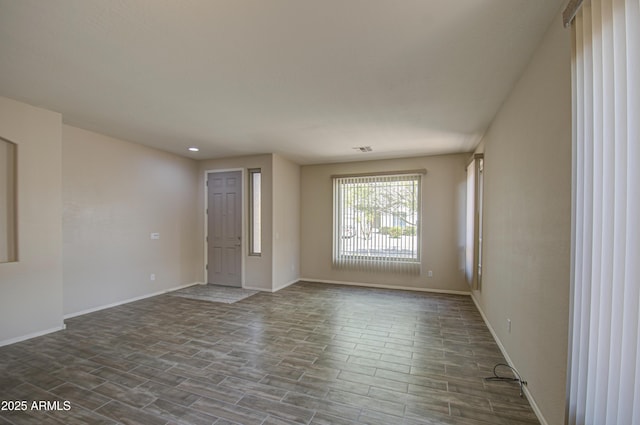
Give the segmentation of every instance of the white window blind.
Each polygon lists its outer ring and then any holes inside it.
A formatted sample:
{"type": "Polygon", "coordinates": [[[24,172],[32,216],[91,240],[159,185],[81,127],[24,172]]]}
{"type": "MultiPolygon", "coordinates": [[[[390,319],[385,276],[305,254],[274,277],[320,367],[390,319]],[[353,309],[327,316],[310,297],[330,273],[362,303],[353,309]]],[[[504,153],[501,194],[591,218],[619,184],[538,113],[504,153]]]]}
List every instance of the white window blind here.
{"type": "Polygon", "coordinates": [[[333,263],[334,267],[361,271],[384,271],[420,274],[420,231],[421,173],[409,174],[354,176],[337,176],[333,177],[334,189],[334,232],[333,263]]]}
{"type": "Polygon", "coordinates": [[[260,256],[262,251],[261,248],[261,230],[262,232],[261,221],[261,169],[249,169],[249,200],[249,255],[256,256],[260,256]]]}
{"type": "Polygon", "coordinates": [[[640,425],[640,166],[640,0],[596,0],[584,2],[572,25],[574,39],[572,64],[573,82],[573,248],[571,322],[568,383],[568,425],[640,425]]]}
{"type": "Polygon", "coordinates": [[[17,261],[17,249],[16,208],[16,145],[10,142],[0,138],[0,263],[17,261]]]}
{"type": "Polygon", "coordinates": [[[480,288],[482,273],[482,225],[483,181],[483,154],[476,154],[467,167],[466,204],[466,235],[465,258],[465,276],[470,287],[476,291],[480,288]]]}

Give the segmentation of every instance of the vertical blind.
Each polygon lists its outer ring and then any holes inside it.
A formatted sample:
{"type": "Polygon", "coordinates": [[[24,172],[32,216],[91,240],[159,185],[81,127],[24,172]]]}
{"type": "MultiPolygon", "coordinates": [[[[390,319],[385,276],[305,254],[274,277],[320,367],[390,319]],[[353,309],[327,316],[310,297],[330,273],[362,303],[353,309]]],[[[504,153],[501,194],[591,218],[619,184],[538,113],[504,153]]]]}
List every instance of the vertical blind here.
{"type": "Polygon", "coordinates": [[[250,201],[249,216],[249,235],[250,239],[249,244],[249,255],[253,255],[257,256],[261,255],[261,234],[262,230],[261,221],[261,179],[261,169],[249,169],[249,197],[250,201]]]}
{"type": "Polygon", "coordinates": [[[466,203],[466,229],[465,264],[465,275],[467,282],[472,289],[477,289],[476,282],[476,251],[475,247],[476,223],[476,204],[475,199],[476,189],[476,161],[474,160],[467,166],[466,203]]]}
{"type": "Polygon", "coordinates": [[[640,298],[640,0],[595,0],[584,2],[572,25],[573,39],[572,71],[573,77],[573,247],[571,325],[568,380],[568,402],[567,423],[571,425],[593,424],[598,425],[640,424],[640,318],[639,314],[640,298]]]}
{"type": "Polygon", "coordinates": [[[480,288],[482,273],[482,225],[483,181],[483,154],[475,154],[473,159],[467,167],[466,202],[466,228],[465,251],[465,275],[467,282],[472,289],[477,290],[480,288]]]}
{"type": "Polygon", "coordinates": [[[0,263],[17,261],[16,197],[16,152],[17,146],[13,143],[0,138],[0,263]]]}
{"type": "Polygon", "coordinates": [[[337,268],[359,271],[385,271],[418,274],[420,270],[420,174],[404,174],[402,175],[382,175],[334,177],[334,206],[333,265],[337,268]]]}

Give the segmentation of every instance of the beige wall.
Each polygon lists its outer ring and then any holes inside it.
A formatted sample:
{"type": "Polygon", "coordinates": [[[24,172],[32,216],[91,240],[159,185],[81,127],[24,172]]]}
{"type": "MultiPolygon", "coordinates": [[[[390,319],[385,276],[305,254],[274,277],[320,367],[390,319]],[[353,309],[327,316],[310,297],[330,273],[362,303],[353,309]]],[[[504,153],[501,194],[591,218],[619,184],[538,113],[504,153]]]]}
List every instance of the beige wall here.
{"type": "Polygon", "coordinates": [[[427,289],[468,292],[469,288],[464,278],[464,215],[466,174],[465,169],[467,154],[458,154],[388,160],[302,166],[301,172],[301,274],[303,279],[361,283],[427,289]],[[364,273],[332,269],[332,174],[341,174],[416,169],[427,168],[427,175],[423,178],[422,195],[423,202],[422,215],[422,272],[420,276],[410,276],[385,273],[364,273]],[[427,270],[433,270],[433,278],[427,278],[427,270]]]}
{"type": "Polygon", "coordinates": [[[0,264],[0,345],[31,336],[63,328],[62,258],[61,253],[62,238],[61,175],[61,118],[59,114],[0,97],[0,137],[17,144],[18,158],[17,171],[18,223],[18,262],[0,264]]]}
{"type": "Polygon", "coordinates": [[[298,280],[300,275],[300,166],[278,155],[273,154],[273,281],[272,286],[274,291],[298,280]]]}
{"type": "Polygon", "coordinates": [[[563,424],[565,400],[570,269],[571,177],[571,123],[570,32],[563,29],[559,17],[553,23],[521,79],[508,97],[484,138],[485,166],[484,276],[481,291],[473,294],[515,366],[528,382],[528,389],[547,422],[554,425],[563,424]],[[512,320],[512,331],[507,333],[507,318],[512,320]]]}
{"type": "Polygon", "coordinates": [[[243,169],[243,235],[247,235],[248,217],[248,196],[247,169],[258,168],[262,169],[262,256],[248,256],[247,237],[243,246],[243,258],[245,271],[243,287],[272,291],[272,286],[272,212],[272,154],[261,155],[199,161],[198,192],[197,224],[199,243],[199,251],[198,258],[200,258],[199,276],[200,280],[204,280],[204,259],[205,233],[204,228],[205,177],[207,171],[237,169],[243,169]]]}
{"type": "Polygon", "coordinates": [[[71,314],[156,293],[198,281],[199,249],[196,234],[198,167],[195,161],[136,144],[65,125],[63,129],[63,159],[64,303],[65,314],[71,314]],[[160,240],[150,240],[151,232],[160,233],[160,240]],[[150,274],[155,274],[156,281],[150,280],[150,274]]]}

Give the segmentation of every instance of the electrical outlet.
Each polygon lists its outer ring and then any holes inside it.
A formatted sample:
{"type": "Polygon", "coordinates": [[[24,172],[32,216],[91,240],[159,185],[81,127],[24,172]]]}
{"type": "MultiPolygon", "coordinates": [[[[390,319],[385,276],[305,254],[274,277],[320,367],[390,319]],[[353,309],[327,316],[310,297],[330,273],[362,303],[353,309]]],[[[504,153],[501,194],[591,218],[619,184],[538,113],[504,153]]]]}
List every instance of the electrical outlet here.
{"type": "Polygon", "coordinates": [[[507,319],[507,329],[508,333],[511,333],[512,326],[511,321],[511,319],[507,319]]]}
{"type": "Polygon", "coordinates": [[[155,281],[156,279],[156,275],[154,274],[150,274],[150,281],[155,281]]]}
{"type": "Polygon", "coordinates": [[[161,239],[160,238],[160,233],[155,232],[150,234],[150,239],[155,240],[161,239]]]}
{"type": "Polygon", "coordinates": [[[432,278],[433,276],[433,271],[431,270],[429,270],[427,274],[429,278],[432,278]]]}

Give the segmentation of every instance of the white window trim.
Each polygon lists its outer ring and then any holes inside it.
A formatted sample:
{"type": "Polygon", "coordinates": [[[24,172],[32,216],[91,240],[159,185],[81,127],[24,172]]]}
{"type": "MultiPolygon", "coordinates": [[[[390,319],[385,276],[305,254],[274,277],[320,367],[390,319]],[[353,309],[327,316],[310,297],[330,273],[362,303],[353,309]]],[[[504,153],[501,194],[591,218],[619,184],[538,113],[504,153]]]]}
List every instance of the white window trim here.
{"type": "Polygon", "coordinates": [[[423,214],[422,205],[422,176],[426,174],[426,170],[408,170],[408,171],[336,175],[332,176],[334,201],[333,208],[333,241],[332,264],[333,268],[369,272],[380,272],[380,271],[411,274],[420,274],[422,261],[421,254],[422,237],[421,232],[422,227],[421,223],[423,214]],[[381,177],[381,181],[383,176],[391,179],[395,177],[402,178],[414,178],[417,183],[416,206],[417,213],[416,232],[417,239],[415,243],[416,258],[395,258],[387,256],[369,256],[347,255],[341,253],[341,239],[344,226],[344,213],[341,196],[341,185],[350,179],[353,181],[369,179],[376,182],[376,177],[381,177]]]}

